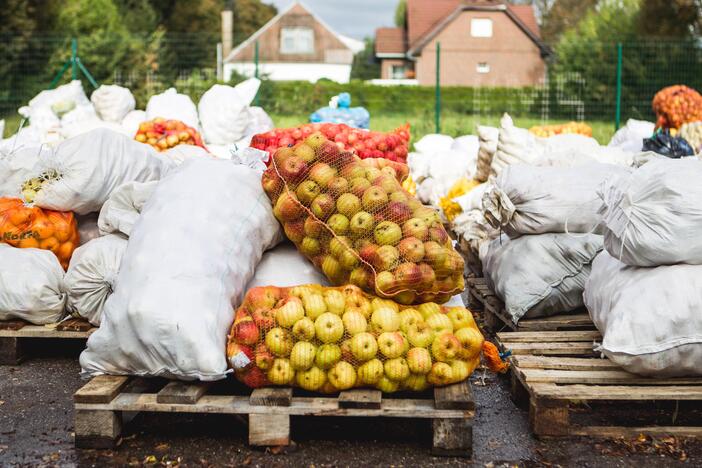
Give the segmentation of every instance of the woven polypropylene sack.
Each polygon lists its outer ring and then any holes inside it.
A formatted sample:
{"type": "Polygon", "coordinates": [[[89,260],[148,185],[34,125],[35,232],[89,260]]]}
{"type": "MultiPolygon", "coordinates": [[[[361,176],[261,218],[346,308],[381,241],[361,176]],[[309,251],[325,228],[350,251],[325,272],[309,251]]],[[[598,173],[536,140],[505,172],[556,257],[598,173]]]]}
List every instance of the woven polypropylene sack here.
{"type": "Polygon", "coordinates": [[[329,142],[320,134],[316,134],[297,146],[278,150],[262,181],[265,190],[272,202],[276,218],[281,222],[288,238],[295,243],[299,250],[319,268],[333,285],[354,284],[369,292],[407,304],[432,301],[444,302],[464,289],[463,258],[454,249],[436,211],[423,205],[404,190],[396,177],[396,171],[388,166],[382,169],[371,167],[352,154],[340,151],[334,143],[329,142]]]}
{"type": "Polygon", "coordinates": [[[227,359],[240,381],[253,388],[275,385],[300,387],[306,390],[331,393],[356,387],[373,387],[386,392],[401,390],[421,391],[431,386],[441,386],[466,380],[479,364],[483,338],[470,312],[463,307],[444,307],[432,302],[410,307],[368,295],[353,285],[329,289],[315,284],[288,288],[262,287],[249,290],[242,306],[238,309],[228,338],[227,359]]]}

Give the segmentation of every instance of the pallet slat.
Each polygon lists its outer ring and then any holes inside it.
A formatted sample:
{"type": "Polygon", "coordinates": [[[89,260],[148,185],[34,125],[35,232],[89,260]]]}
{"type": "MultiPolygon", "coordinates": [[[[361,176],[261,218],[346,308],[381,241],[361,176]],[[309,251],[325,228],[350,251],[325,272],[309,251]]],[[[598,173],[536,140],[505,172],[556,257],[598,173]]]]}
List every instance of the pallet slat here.
{"type": "Polygon", "coordinates": [[[463,382],[443,387],[436,387],[434,390],[434,401],[437,409],[454,409],[475,410],[475,405],[473,395],[470,387],[467,382],[463,382]]]}
{"type": "Polygon", "coordinates": [[[585,358],[571,357],[564,357],[540,356],[525,354],[513,356],[511,359],[514,366],[523,369],[586,370],[603,370],[620,369],[619,366],[607,359],[603,359],[596,357],[585,358]]]}
{"type": "Polygon", "coordinates": [[[382,397],[382,393],[377,390],[363,390],[357,389],[355,390],[350,390],[341,392],[338,398],[338,403],[340,408],[365,408],[378,409],[381,407],[382,397]]]}
{"type": "Polygon", "coordinates": [[[88,338],[97,328],[92,328],[86,331],[64,330],[59,330],[55,328],[42,325],[28,325],[16,330],[12,330],[0,329],[0,338],[6,337],[13,338],[53,338],[82,339],[88,338]]]}
{"type": "Polygon", "coordinates": [[[187,382],[171,381],[163,389],[158,392],[157,397],[157,401],[160,403],[185,404],[195,404],[199,399],[208,389],[212,384],[208,382],[197,382],[193,383],[187,382]]]}
{"type": "Polygon", "coordinates": [[[510,343],[508,347],[511,351],[513,355],[520,355],[524,354],[535,355],[558,355],[583,356],[590,355],[594,356],[593,345],[591,342],[560,342],[550,343],[510,343]]]}
{"type": "Polygon", "coordinates": [[[496,335],[499,341],[503,343],[532,343],[555,342],[573,342],[582,341],[591,342],[594,340],[601,340],[602,336],[600,332],[596,330],[584,330],[580,331],[552,331],[530,332],[515,332],[499,333],[496,335]]]}
{"type": "Polygon", "coordinates": [[[519,370],[528,383],[552,383],[561,385],[570,384],[585,384],[608,385],[630,384],[635,385],[693,385],[701,383],[699,378],[656,379],[648,378],[629,373],[622,370],[558,370],[526,369],[519,368],[519,370]]]}
{"type": "Polygon", "coordinates": [[[101,375],[94,378],[74,394],[74,400],[76,403],[95,404],[107,404],[111,402],[128,383],[129,378],[125,376],[119,376],[101,375]]]}
{"type": "Polygon", "coordinates": [[[603,386],[576,384],[563,386],[545,383],[536,383],[530,386],[535,395],[554,400],[622,400],[636,401],[667,400],[702,400],[702,384],[688,386],[682,385],[659,386],[653,385],[648,386],[628,385],[613,385],[603,386]]]}
{"type": "Polygon", "coordinates": [[[292,388],[262,388],[262,389],[254,389],[249,398],[249,404],[256,406],[290,406],[292,399],[292,388]]]}

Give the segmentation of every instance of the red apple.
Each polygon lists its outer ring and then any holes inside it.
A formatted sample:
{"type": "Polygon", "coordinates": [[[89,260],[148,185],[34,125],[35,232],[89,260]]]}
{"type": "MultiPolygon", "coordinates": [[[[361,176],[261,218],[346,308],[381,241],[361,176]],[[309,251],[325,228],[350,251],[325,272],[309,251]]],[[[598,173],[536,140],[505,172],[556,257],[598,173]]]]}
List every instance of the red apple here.
{"type": "Polygon", "coordinates": [[[394,273],[395,279],[398,284],[399,285],[407,287],[417,284],[420,282],[422,275],[421,271],[415,263],[406,262],[401,264],[395,269],[394,273]]]}
{"type": "Polygon", "coordinates": [[[237,374],[237,378],[249,388],[260,388],[264,387],[269,386],[269,382],[265,374],[262,370],[257,367],[252,367],[241,374],[237,374]]]}
{"type": "Polygon", "coordinates": [[[233,326],[233,338],[239,343],[250,345],[255,344],[259,338],[259,330],[253,319],[249,317],[248,320],[241,321],[233,326]]]}
{"type": "Polygon", "coordinates": [[[282,162],[279,172],[285,180],[287,182],[297,182],[303,179],[308,170],[308,165],[304,160],[297,156],[290,156],[282,162]]]}
{"type": "Polygon", "coordinates": [[[406,237],[399,243],[398,248],[402,259],[411,262],[419,262],[423,259],[425,254],[423,242],[418,239],[414,237],[406,237]]]}
{"type": "Polygon", "coordinates": [[[273,212],[276,217],[281,221],[293,221],[301,217],[304,212],[303,208],[296,196],[291,192],[287,191],[282,193],[276,202],[273,212]]]}
{"type": "Polygon", "coordinates": [[[260,329],[266,330],[275,327],[275,312],[273,312],[273,309],[263,308],[259,308],[253,312],[252,316],[255,323],[260,329]]]}
{"type": "Polygon", "coordinates": [[[310,206],[310,209],[314,215],[316,217],[320,220],[325,220],[332,214],[335,209],[335,201],[331,195],[324,193],[322,193],[315,198],[310,206]]]}
{"type": "Polygon", "coordinates": [[[397,202],[391,201],[387,206],[385,215],[387,219],[399,224],[403,224],[411,218],[412,212],[410,208],[405,204],[401,202],[397,202]]]}
{"type": "Polygon", "coordinates": [[[301,219],[296,220],[287,222],[283,224],[285,234],[292,242],[296,243],[300,243],[305,236],[305,232],[304,227],[305,222],[301,219]]]}
{"type": "Polygon", "coordinates": [[[276,172],[274,167],[270,167],[263,173],[262,180],[262,186],[267,195],[270,197],[275,194],[277,195],[283,188],[283,181],[276,172]]]}

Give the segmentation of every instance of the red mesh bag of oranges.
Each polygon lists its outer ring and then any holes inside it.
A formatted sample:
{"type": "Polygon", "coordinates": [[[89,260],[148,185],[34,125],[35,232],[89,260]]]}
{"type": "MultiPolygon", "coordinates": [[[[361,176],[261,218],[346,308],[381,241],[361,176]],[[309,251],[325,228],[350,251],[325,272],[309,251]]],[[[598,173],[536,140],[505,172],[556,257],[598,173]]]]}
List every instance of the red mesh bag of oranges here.
{"type": "Polygon", "coordinates": [[[275,385],[300,387],[306,390],[332,393],[357,387],[372,387],[388,393],[400,390],[422,391],[427,388],[460,382],[468,378],[479,364],[484,339],[469,311],[463,307],[444,307],[434,303],[426,303],[415,306],[403,306],[392,301],[367,295],[356,286],[329,287],[307,285],[288,288],[260,287],[249,290],[242,305],[236,312],[227,343],[227,359],[239,380],[253,388],[275,385]]]}
{"type": "Polygon", "coordinates": [[[168,120],[161,118],[155,118],[155,119],[141,123],[134,139],[139,142],[148,144],[160,151],[164,151],[181,144],[185,144],[198,146],[205,148],[200,134],[193,128],[178,120],[168,120]]]}
{"type": "Polygon", "coordinates": [[[683,85],[674,85],[662,89],[653,97],[652,106],[657,117],[656,124],[656,128],[680,128],[683,124],[702,120],[702,96],[695,90],[683,85]]]}
{"type": "Polygon", "coordinates": [[[63,268],[67,269],[73,252],[79,243],[79,235],[76,221],[72,212],[61,212],[26,206],[20,199],[0,198],[0,241],[19,248],[37,248],[52,251],[58,258],[63,268]]]}
{"type": "Polygon", "coordinates": [[[375,168],[351,153],[340,151],[336,145],[317,132],[294,147],[281,148],[275,154],[271,165],[263,175],[262,185],[273,205],[273,213],[282,225],[287,236],[308,259],[335,285],[354,284],[371,293],[405,304],[432,302],[443,303],[464,290],[464,260],[454,248],[436,210],[425,206],[403,189],[393,167],[375,168]]]}

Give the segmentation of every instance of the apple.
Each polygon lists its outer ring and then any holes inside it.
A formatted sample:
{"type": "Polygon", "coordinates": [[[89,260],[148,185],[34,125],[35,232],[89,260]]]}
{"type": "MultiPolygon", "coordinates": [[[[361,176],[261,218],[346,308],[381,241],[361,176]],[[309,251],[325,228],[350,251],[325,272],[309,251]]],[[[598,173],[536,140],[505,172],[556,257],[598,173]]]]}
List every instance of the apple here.
{"type": "Polygon", "coordinates": [[[371,214],[366,211],[359,211],[353,215],[350,221],[350,230],[352,235],[358,237],[366,236],[370,234],[373,230],[374,224],[374,218],[371,214]]]}
{"type": "Polygon", "coordinates": [[[385,192],[382,188],[375,186],[371,186],[364,191],[361,198],[363,209],[366,211],[376,211],[380,209],[385,206],[388,202],[388,198],[385,192]]]}
{"type": "Polygon", "coordinates": [[[276,358],[273,363],[267,374],[268,380],[275,385],[287,385],[291,383],[295,377],[295,373],[288,359],[280,358],[276,358]]]}
{"type": "Polygon", "coordinates": [[[327,373],[327,377],[330,383],[336,388],[340,390],[345,390],[353,387],[356,381],[356,372],[353,366],[347,362],[341,361],[335,364],[327,373]]]}
{"type": "Polygon", "coordinates": [[[319,162],[313,165],[309,173],[309,177],[323,188],[326,188],[329,182],[336,177],[337,173],[335,169],[327,164],[319,162]]]}
{"type": "Polygon", "coordinates": [[[462,347],[461,358],[466,359],[473,359],[479,355],[482,349],[484,338],[477,328],[469,327],[459,328],[455,333],[455,335],[462,347]]]}
{"type": "Polygon", "coordinates": [[[259,329],[253,319],[250,317],[234,325],[233,330],[233,338],[239,343],[249,345],[255,344],[259,338],[259,329]]]}
{"type": "Polygon", "coordinates": [[[441,362],[448,362],[456,358],[460,352],[462,348],[460,341],[450,332],[444,332],[436,334],[431,346],[431,350],[434,360],[441,362]]]}
{"type": "Polygon", "coordinates": [[[356,178],[365,178],[365,169],[363,165],[356,162],[348,164],[342,168],[340,172],[342,176],[349,180],[356,178]]]}
{"type": "Polygon", "coordinates": [[[255,323],[259,329],[267,330],[275,326],[275,312],[273,309],[261,308],[254,311],[252,317],[255,323]]]}
{"type": "Polygon", "coordinates": [[[317,391],[326,383],[326,373],[317,366],[313,366],[308,369],[303,371],[298,371],[296,374],[296,381],[299,387],[305,390],[312,391],[317,391]]]}
{"type": "Polygon", "coordinates": [[[455,383],[460,382],[468,378],[472,370],[468,363],[462,360],[458,359],[450,362],[452,373],[452,377],[451,381],[455,383]]]}
{"type": "Polygon", "coordinates": [[[407,353],[407,361],[410,371],[415,374],[426,374],[430,372],[432,365],[431,355],[427,349],[423,347],[413,347],[407,353]]]}
{"type": "Polygon", "coordinates": [[[441,386],[449,384],[453,381],[453,375],[451,366],[447,363],[443,362],[437,362],[432,365],[432,369],[427,376],[427,381],[432,384],[437,386],[441,386]]]}
{"type": "Polygon", "coordinates": [[[339,282],[337,281],[342,278],[343,270],[339,262],[331,255],[327,255],[324,259],[322,265],[322,270],[325,275],[334,283],[339,282]]]}
{"type": "MultiPolygon", "coordinates": [[[[371,189],[371,183],[366,179],[362,177],[356,177],[351,179],[349,187],[350,192],[360,198],[362,198],[366,190],[371,189]]],[[[377,190],[382,192],[382,188],[377,190]]]]}
{"type": "Polygon", "coordinates": [[[402,287],[408,287],[419,284],[421,281],[421,272],[417,264],[409,262],[405,262],[400,264],[394,271],[394,278],[398,285],[402,287]]]}
{"type": "Polygon", "coordinates": [[[412,346],[425,348],[431,345],[434,338],[434,331],[429,325],[424,322],[419,322],[409,326],[407,332],[407,336],[409,341],[412,346]]]}
{"type": "Polygon", "coordinates": [[[419,239],[421,241],[425,241],[428,237],[428,228],[422,219],[418,218],[411,218],[405,222],[402,227],[403,236],[407,238],[412,237],[419,239]]]}
{"type": "Polygon", "coordinates": [[[393,192],[389,195],[389,200],[392,202],[401,202],[405,203],[409,200],[405,192],[403,191],[398,190],[393,192]]]}
{"type": "Polygon", "coordinates": [[[349,228],[349,219],[341,213],[337,213],[332,215],[331,215],[327,221],[327,224],[334,234],[338,236],[342,236],[346,234],[349,228]]]}
{"type": "Polygon", "coordinates": [[[426,390],[429,386],[425,375],[421,374],[417,374],[411,373],[402,383],[402,387],[411,391],[420,392],[426,390]]]}
{"type": "Polygon", "coordinates": [[[382,307],[372,312],[371,317],[371,324],[374,330],[382,332],[393,332],[399,330],[400,320],[399,315],[396,311],[389,307],[382,307]]]}
{"type": "Polygon", "coordinates": [[[298,185],[295,192],[298,198],[304,205],[309,206],[316,197],[321,193],[321,189],[319,185],[315,182],[311,180],[305,180],[298,185]]]}
{"type": "Polygon", "coordinates": [[[301,242],[305,236],[304,227],[304,221],[297,219],[299,220],[285,222],[283,226],[285,234],[291,241],[297,244],[301,242]]]}
{"type": "Polygon", "coordinates": [[[327,141],[323,134],[320,132],[313,133],[304,140],[304,143],[314,149],[321,147],[323,143],[327,141]]]}
{"type": "Polygon", "coordinates": [[[351,193],[344,193],[339,196],[336,202],[336,207],[338,212],[347,217],[351,218],[357,213],[361,211],[361,200],[355,195],[351,193]]]}
{"type": "Polygon", "coordinates": [[[393,167],[389,166],[384,166],[386,167],[381,168],[381,173],[385,175],[389,175],[391,177],[395,179],[397,179],[397,172],[393,167]]]}
{"type": "Polygon", "coordinates": [[[434,241],[443,246],[447,244],[449,240],[449,237],[442,225],[438,222],[435,222],[429,229],[429,240],[434,241]]]}
{"type": "Polygon", "coordinates": [[[378,336],[377,341],[378,348],[383,356],[390,359],[402,356],[405,347],[404,338],[401,333],[394,331],[396,332],[383,332],[378,336]]]}
{"type": "Polygon", "coordinates": [[[310,146],[304,143],[302,143],[293,149],[293,154],[308,163],[314,161],[316,157],[315,154],[315,150],[310,146]]]}
{"type": "Polygon", "coordinates": [[[371,288],[370,283],[372,279],[372,273],[364,266],[360,266],[352,270],[349,278],[349,282],[354,285],[358,286],[362,288],[371,288]]]}
{"type": "Polygon", "coordinates": [[[248,346],[236,343],[235,341],[228,341],[226,349],[226,355],[231,366],[236,371],[242,370],[245,368],[249,368],[253,367],[251,364],[255,359],[254,351],[248,346]]]}
{"type": "MultiPolygon", "coordinates": [[[[373,180],[373,185],[382,188],[388,195],[398,190],[402,190],[396,179],[386,175],[382,175],[373,180]]],[[[411,214],[411,210],[409,210],[407,218],[409,218],[411,214]]]]}
{"type": "Polygon", "coordinates": [[[411,308],[403,309],[399,314],[400,322],[400,329],[403,333],[407,334],[409,331],[409,327],[423,321],[422,315],[416,310],[411,308]]]}
{"type": "Polygon", "coordinates": [[[399,253],[398,249],[390,245],[384,245],[377,248],[374,256],[372,259],[373,266],[378,270],[383,271],[392,270],[397,266],[399,258],[399,253]]]}
{"type": "Polygon", "coordinates": [[[344,251],[339,258],[339,261],[343,269],[348,270],[352,270],[359,264],[359,260],[358,256],[355,252],[350,249],[344,251]]]}
{"type": "Polygon", "coordinates": [[[425,263],[420,263],[418,266],[420,273],[421,277],[420,284],[426,286],[431,286],[436,280],[436,275],[434,269],[429,265],[425,263]]]}
{"type": "Polygon", "coordinates": [[[277,218],[282,221],[293,221],[301,217],[304,212],[300,203],[296,196],[292,192],[286,191],[281,194],[276,202],[274,209],[274,213],[277,218]]]}
{"type": "Polygon", "coordinates": [[[320,368],[325,370],[329,369],[338,362],[341,358],[341,350],[339,346],[335,344],[325,344],[318,347],[315,358],[315,365],[320,368]]]}
{"type": "Polygon", "coordinates": [[[308,170],[308,165],[304,160],[296,156],[290,156],[283,161],[278,171],[286,183],[294,183],[303,179],[308,170]]]}
{"type": "Polygon", "coordinates": [[[410,370],[407,362],[404,358],[396,358],[387,360],[384,364],[384,372],[387,377],[392,380],[397,381],[402,381],[410,376],[410,370]]]}
{"type": "Polygon", "coordinates": [[[283,189],[284,183],[280,176],[275,172],[275,168],[270,167],[263,173],[262,180],[262,186],[265,192],[270,196],[280,193],[283,189]]]}
{"type": "Polygon", "coordinates": [[[396,245],[402,238],[402,231],[399,225],[390,221],[382,221],[374,228],[374,238],[377,244],[381,245],[396,245]]]}
{"type": "Polygon", "coordinates": [[[378,345],[373,335],[366,332],[361,332],[356,334],[351,338],[350,343],[351,351],[354,358],[360,361],[367,361],[376,357],[378,349],[378,345]]]}
{"type": "Polygon", "coordinates": [[[365,332],[367,329],[367,321],[362,312],[355,309],[351,309],[344,313],[342,317],[342,321],[344,325],[346,332],[351,335],[356,335],[356,334],[365,332]]]}
{"type": "Polygon", "coordinates": [[[378,359],[374,358],[360,365],[357,370],[357,378],[359,383],[367,385],[375,385],[384,374],[384,367],[382,362],[378,359]]]}
{"type": "Polygon", "coordinates": [[[257,287],[249,290],[246,296],[245,303],[249,304],[250,308],[254,311],[258,309],[272,309],[280,299],[280,289],[275,287],[267,286],[269,287],[257,287]]]}
{"type": "Polygon", "coordinates": [[[417,309],[425,320],[430,316],[434,314],[438,314],[442,313],[442,307],[438,304],[434,302],[425,302],[427,303],[420,304],[417,309]]]}
{"type": "Polygon", "coordinates": [[[365,177],[371,182],[378,178],[381,174],[380,170],[378,168],[372,167],[366,167],[365,170],[365,177]]]}
{"type": "Polygon", "coordinates": [[[308,369],[313,365],[316,354],[316,348],[312,343],[300,341],[293,346],[290,356],[290,363],[294,370],[304,370],[308,369]]]}
{"type": "Polygon", "coordinates": [[[351,243],[349,239],[345,236],[336,236],[330,240],[329,245],[329,252],[336,258],[340,258],[344,252],[351,248],[351,243]]]}
{"type": "Polygon", "coordinates": [[[388,299],[384,299],[376,297],[371,302],[372,311],[378,310],[382,308],[388,308],[392,309],[395,313],[399,314],[400,310],[398,305],[393,301],[388,299]]]}
{"type": "Polygon", "coordinates": [[[410,290],[403,290],[393,295],[393,300],[401,304],[406,305],[415,304],[417,296],[415,292],[410,290]]]}
{"type": "Polygon", "coordinates": [[[286,328],[290,328],[299,320],[305,316],[305,310],[302,301],[298,297],[291,296],[282,301],[282,304],[276,309],[275,314],[278,325],[286,328]]]}
{"type": "Polygon", "coordinates": [[[293,342],[289,332],[283,328],[277,327],[267,332],[265,339],[265,343],[268,349],[275,355],[284,357],[289,355],[293,345],[293,342]]]}
{"type": "Polygon", "coordinates": [[[399,388],[400,382],[388,379],[384,374],[378,381],[376,385],[377,389],[385,393],[391,393],[397,391],[399,388]]]}
{"type": "Polygon", "coordinates": [[[321,315],[327,311],[327,306],[325,302],[322,294],[316,293],[310,293],[305,296],[302,301],[306,315],[312,320],[315,320],[321,315]]]}
{"type": "Polygon", "coordinates": [[[335,289],[328,289],[323,292],[324,300],[326,304],[326,308],[328,311],[337,315],[342,315],[346,307],[346,299],[342,291],[335,289]]]}
{"type": "Polygon", "coordinates": [[[269,385],[270,383],[268,379],[262,370],[253,366],[252,368],[237,373],[237,378],[243,383],[250,388],[261,388],[269,385]]]}
{"type": "Polygon", "coordinates": [[[325,312],[318,317],[315,322],[316,337],[324,343],[334,343],[339,341],[343,335],[344,331],[343,322],[339,316],[329,312],[325,312]]]}
{"type": "Polygon", "coordinates": [[[426,323],[437,333],[444,331],[453,332],[453,324],[451,320],[447,315],[442,312],[438,313],[435,313],[425,318],[426,323]]]}
{"type": "Polygon", "coordinates": [[[304,317],[299,320],[293,325],[292,332],[296,340],[301,341],[308,341],[313,339],[315,335],[315,327],[312,318],[308,317],[304,317]]]}
{"type": "Polygon", "coordinates": [[[391,272],[387,271],[382,271],[377,273],[375,277],[375,289],[376,293],[382,296],[391,296],[396,293],[398,288],[398,284],[394,276],[391,272]]]}
{"type": "Polygon", "coordinates": [[[320,220],[325,220],[331,215],[335,208],[335,203],[334,199],[330,195],[326,193],[322,193],[315,198],[310,205],[310,209],[315,217],[320,220]]]}
{"type": "Polygon", "coordinates": [[[273,356],[263,343],[259,343],[256,347],[254,353],[254,361],[257,367],[263,370],[269,370],[271,367],[274,360],[273,356]]]}
{"type": "Polygon", "coordinates": [[[346,311],[357,310],[367,319],[371,317],[372,307],[370,301],[365,296],[361,290],[357,286],[351,285],[344,286],[344,294],[346,298],[346,311]]]}
{"type": "Polygon", "coordinates": [[[415,237],[410,236],[402,239],[399,244],[398,248],[401,258],[406,261],[417,263],[423,259],[425,254],[423,242],[415,237]]]}
{"type": "Polygon", "coordinates": [[[307,257],[312,257],[320,253],[321,249],[320,243],[318,239],[311,237],[304,237],[299,247],[300,252],[304,255],[309,256],[307,257]]]}
{"type": "Polygon", "coordinates": [[[303,224],[303,231],[305,236],[315,238],[319,238],[322,231],[324,227],[322,223],[311,216],[308,216],[305,220],[303,224]]]}
{"type": "Polygon", "coordinates": [[[347,179],[343,177],[334,177],[328,182],[327,186],[327,190],[332,196],[338,197],[345,193],[349,191],[349,183],[347,179]]]}
{"type": "Polygon", "coordinates": [[[421,206],[413,211],[413,218],[418,218],[422,219],[427,227],[432,226],[435,222],[440,224],[441,222],[438,212],[432,208],[425,206],[421,206]]]}
{"type": "Polygon", "coordinates": [[[465,307],[457,306],[448,308],[447,316],[451,319],[453,324],[454,330],[457,330],[466,327],[477,327],[473,317],[471,313],[465,307]]]}
{"type": "Polygon", "coordinates": [[[434,268],[441,267],[444,263],[446,259],[447,255],[447,250],[443,247],[437,243],[433,241],[429,241],[424,243],[425,255],[425,261],[430,264],[434,268]]]}

